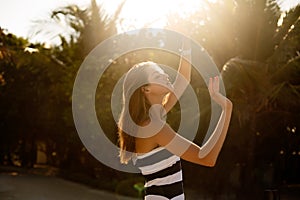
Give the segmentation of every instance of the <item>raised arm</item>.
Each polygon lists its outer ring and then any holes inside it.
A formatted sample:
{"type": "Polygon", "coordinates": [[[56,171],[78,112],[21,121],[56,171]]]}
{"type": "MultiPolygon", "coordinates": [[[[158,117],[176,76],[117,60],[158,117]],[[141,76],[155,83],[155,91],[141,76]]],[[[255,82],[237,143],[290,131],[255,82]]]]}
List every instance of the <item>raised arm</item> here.
{"type": "Polygon", "coordinates": [[[210,137],[207,141],[201,148],[199,154],[200,159],[209,155],[214,157],[218,155],[221,149],[225,139],[228,129],[231,117],[232,109],[232,105],[231,101],[224,96],[219,92],[219,77],[214,77],[214,79],[210,77],[209,84],[209,92],[211,97],[215,102],[221,106],[222,110],[222,112],[218,122],[213,132],[210,137]]]}
{"type": "Polygon", "coordinates": [[[188,61],[191,57],[191,47],[190,40],[185,38],[184,40],[183,38],[183,45],[182,45],[180,61],[176,78],[173,84],[174,88],[174,93],[171,93],[168,98],[167,102],[165,103],[164,108],[165,109],[167,113],[172,109],[185,90],[189,84],[190,83],[191,69],[191,65],[188,61]]]}
{"type": "Polygon", "coordinates": [[[214,131],[208,141],[201,147],[190,141],[181,136],[172,130],[167,124],[162,128],[160,132],[153,137],[157,144],[163,146],[171,152],[176,155],[180,156],[182,159],[198,164],[211,167],[215,165],[217,159],[220,151],[222,147],[227,134],[228,129],[232,111],[232,105],[231,101],[219,93],[219,81],[218,77],[213,78],[215,79],[210,79],[209,87],[209,91],[211,96],[214,101],[220,105],[222,109],[222,113],[216,126],[214,131]]]}

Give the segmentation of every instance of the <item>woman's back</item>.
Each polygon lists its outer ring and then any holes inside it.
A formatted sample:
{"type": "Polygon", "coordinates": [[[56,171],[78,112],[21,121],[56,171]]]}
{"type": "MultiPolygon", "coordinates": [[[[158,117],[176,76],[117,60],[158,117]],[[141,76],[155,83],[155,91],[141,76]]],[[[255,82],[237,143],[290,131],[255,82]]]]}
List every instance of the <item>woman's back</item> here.
{"type": "Polygon", "coordinates": [[[156,199],[164,199],[183,200],[184,196],[182,180],[182,174],[180,158],[162,147],[158,147],[147,153],[136,156],[134,160],[136,166],[140,169],[142,173],[145,178],[145,189],[146,193],[145,200],[156,199]]]}

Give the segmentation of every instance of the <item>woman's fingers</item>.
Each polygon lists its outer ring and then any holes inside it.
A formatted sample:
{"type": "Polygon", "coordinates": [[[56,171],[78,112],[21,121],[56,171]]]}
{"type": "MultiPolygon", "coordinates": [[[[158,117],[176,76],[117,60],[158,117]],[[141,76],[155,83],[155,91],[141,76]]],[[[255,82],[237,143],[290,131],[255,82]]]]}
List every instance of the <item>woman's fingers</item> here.
{"type": "Polygon", "coordinates": [[[223,107],[225,106],[226,100],[225,102],[226,98],[226,97],[223,96],[219,91],[219,78],[217,75],[216,77],[212,78],[209,79],[209,85],[208,87],[211,98],[217,103],[223,107]]]}
{"type": "Polygon", "coordinates": [[[217,93],[219,92],[219,78],[217,75],[215,78],[214,76],[213,87],[214,85],[213,89],[214,87],[214,92],[217,93]]]}
{"type": "Polygon", "coordinates": [[[217,93],[219,93],[219,79],[217,75],[216,77],[212,78],[209,79],[209,84],[208,88],[211,95],[213,95],[217,93]]]}
{"type": "Polygon", "coordinates": [[[212,78],[209,78],[209,82],[208,89],[210,93],[210,95],[213,91],[212,78]]]}

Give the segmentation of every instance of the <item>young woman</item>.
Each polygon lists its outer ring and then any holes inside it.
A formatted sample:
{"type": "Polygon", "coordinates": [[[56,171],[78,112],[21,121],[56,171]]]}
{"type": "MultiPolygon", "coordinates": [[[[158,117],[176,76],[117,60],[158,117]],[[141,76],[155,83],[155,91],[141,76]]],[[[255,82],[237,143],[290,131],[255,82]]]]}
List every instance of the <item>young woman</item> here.
{"type": "MultiPolygon", "coordinates": [[[[212,99],[222,107],[222,113],[213,133],[207,142],[201,147],[179,135],[164,121],[164,117],[176,103],[178,99],[182,94],[189,83],[191,71],[191,66],[185,59],[181,58],[177,76],[174,84],[171,84],[166,73],[154,62],[143,62],[136,65],[127,72],[123,85],[123,107],[118,124],[119,128],[120,162],[126,164],[129,160],[133,160],[136,166],[140,169],[146,180],[145,187],[145,200],[166,200],[164,199],[184,200],[184,194],[182,184],[182,174],[180,158],[197,164],[210,167],[214,166],[226,136],[231,116],[232,108],[232,102],[219,92],[219,81],[218,77],[210,78],[208,88],[212,99]]],[[[189,56],[190,50],[187,44],[182,52],[185,56],[189,56]]]]}

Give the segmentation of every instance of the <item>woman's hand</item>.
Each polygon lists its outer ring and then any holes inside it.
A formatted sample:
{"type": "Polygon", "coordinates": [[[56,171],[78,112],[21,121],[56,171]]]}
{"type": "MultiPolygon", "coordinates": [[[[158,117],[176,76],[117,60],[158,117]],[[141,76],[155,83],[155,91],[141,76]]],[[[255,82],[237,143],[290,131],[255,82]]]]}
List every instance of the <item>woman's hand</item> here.
{"type": "Polygon", "coordinates": [[[224,96],[220,93],[219,88],[219,77],[217,76],[213,77],[215,78],[210,78],[209,80],[209,84],[208,88],[211,98],[223,108],[227,107],[226,106],[226,102],[230,101],[224,96]]]}

